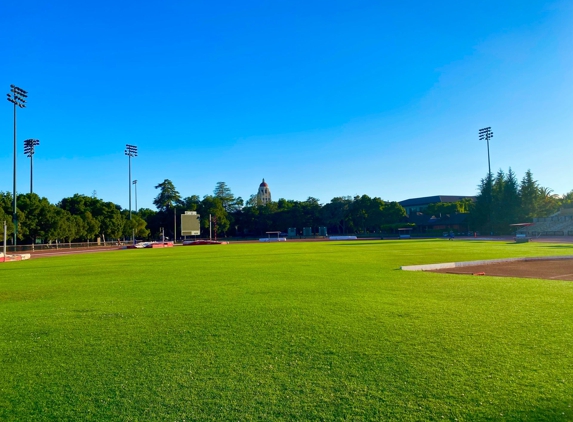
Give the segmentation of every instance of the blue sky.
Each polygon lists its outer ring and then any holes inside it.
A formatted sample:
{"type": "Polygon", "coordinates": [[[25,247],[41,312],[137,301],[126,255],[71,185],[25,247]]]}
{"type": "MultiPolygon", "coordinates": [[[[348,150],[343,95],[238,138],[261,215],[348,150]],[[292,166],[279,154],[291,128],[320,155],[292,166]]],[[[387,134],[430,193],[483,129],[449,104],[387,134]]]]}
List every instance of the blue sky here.
{"type": "MultiPolygon", "coordinates": [[[[1,5],[5,23],[0,29],[1,53],[0,79],[7,94],[11,83],[29,91],[28,107],[18,112],[18,192],[29,191],[29,160],[23,155],[23,140],[34,137],[41,141],[34,158],[34,191],[54,202],[77,193],[92,195],[128,207],[128,158],[124,155],[125,143],[138,145],[140,155],[132,161],[132,177],[138,180],[138,207],[153,207],[154,186],[169,178],[183,196],[211,194],[217,182],[225,181],[236,195],[248,199],[265,177],[275,198],[304,200],[310,195],[325,203],[335,196],[366,194],[393,201],[428,195],[473,195],[480,180],[487,172],[487,145],[478,140],[478,129],[491,125],[494,137],[490,145],[492,170],[513,168],[520,179],[529,168],[540,184],[561,195],[573,189],[570,163],[573,158],[573,6],[571,2],[529,1],[433,2],[315,1],[231,2],[195,1],[49,2],[23,0],[1,5]]],[[[6,101],[0,117],[0,191],[12,191],[13,119],[11,104],[6,101]]]]}

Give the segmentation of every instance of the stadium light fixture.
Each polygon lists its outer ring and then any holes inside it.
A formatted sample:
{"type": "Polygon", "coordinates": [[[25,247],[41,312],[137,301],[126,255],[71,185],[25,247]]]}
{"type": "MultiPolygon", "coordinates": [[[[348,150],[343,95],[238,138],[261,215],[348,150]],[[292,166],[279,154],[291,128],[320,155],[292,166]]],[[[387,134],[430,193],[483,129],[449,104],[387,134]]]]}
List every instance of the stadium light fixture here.
{"type": "Polygon", "coordinates": [[[16,192],[17,176],[17,112],[17,108],[26,108],[27,91],[24,90],[14,85],[10,85],[10,93],[7,94],[7,100],[12,103],[14,108],[13,117],[14,135],[13,144],[14,148],[13,169],[13,212],[14,234],[13,240],[14,250],[16,252],[18,223],[17,208],[17,196],[16,192]]]}
{"type": "Polygon", "coordinates": [[[30,193],[33,193],[33,156],[35,152],[35,147],[39,145],[40,141],[36,139],[28,139],[24,141],[24,152],[26,156],[30,158],[30,193]]]}

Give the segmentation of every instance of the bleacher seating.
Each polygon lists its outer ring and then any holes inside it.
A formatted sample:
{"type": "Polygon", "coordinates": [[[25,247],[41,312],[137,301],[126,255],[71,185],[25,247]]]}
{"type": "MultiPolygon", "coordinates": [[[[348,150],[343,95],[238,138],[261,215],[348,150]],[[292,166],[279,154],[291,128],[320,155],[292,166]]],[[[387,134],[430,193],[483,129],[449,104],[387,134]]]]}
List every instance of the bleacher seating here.
{"type": "Polygon", "coordinates": [[[547,236],[558,236],[571,235],[573,232],[573,216],[569,210],[561,211],[547,218],[534,218],[534,224],[528,227],[526,231],[521,230],[519,231],[532,237],[547,236]]]}

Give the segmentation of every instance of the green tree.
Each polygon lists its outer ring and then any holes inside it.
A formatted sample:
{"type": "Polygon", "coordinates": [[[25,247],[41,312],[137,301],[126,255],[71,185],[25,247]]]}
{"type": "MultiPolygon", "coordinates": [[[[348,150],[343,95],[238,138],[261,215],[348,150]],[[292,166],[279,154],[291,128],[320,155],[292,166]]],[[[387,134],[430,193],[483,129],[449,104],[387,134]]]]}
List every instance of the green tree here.
{"type": "Polygon", "coordinates": [[[192,195],[192,196],[184,198],[183,201],[183,209],[187,211],[197,211],[199,208],[201,204],[201,200],[199,196],[197,195],[192,195]]]}
{"type": "Polygon", "coordinates": [[[471,198],[466,198],[459,201],[453,202],[448,203],[442,202],[431,204],[424,210],[424,214],[431,216],[435,216],[460,213],[469,213],[473,206],[473,202],[471,198]]]}
{"type": "Polygon", "coordinates": [[[74,222],[71,214],[66,210],[60,208],[56,208],[56,223],[50,229],[47,236],[49,241],[70,241],[74,237],[76,232],[74,226],[74,222]]]}
{"type": "Polygon", "coordinates": [[[94,240],[100,232],[101,227],[101,223],[94,217],[90,211],[86,211],[81,216],[85,224],[85,236],[87,240],[94,240]]]}
{"type": "Polygon", "coordinates": [[[363,233],[367,231],[367,225],[370,211],[371,199],[368,195],[364,195],[360,196],[354,196],[350,209],[351,213],[352,224],[355,231],[363,233]]]}
{"type": "Polygon", "coordinates": [[[314,231],[321,223],[321,210],[322,206],[319,202],[319,199],[313,197],[309,197],[305,200],[297,204],[301,211],[300,216],[298,217],[302,217],[302,224],[298,227],[312,227],[314,231]]]}
{"type": "Polygon", "coordinates": [[[228,214],[223,205],[223,203],[220,198],[210,195],[206,195],[201,202],[200,211],[198,212],[201,217],[201,223],[204,228],[209,228],[209,215],[217,219],[217,233],[221,233],[226,234],[230,226],[230,222],[228,218],[228,214]]]}
{"type": "Polygon", "coordinates": [[[498,214],[496,217],[497,232],[507,234],[512,232],[510,225],[511,224],[519,222],[521,201],[519,190],[519,183],[515,174],[510,167],[508,172],[505,176],[502,195],[500,199],[499,210],[498,214]]]}
{"type": "Polygon", "coordinates": [[[573,208],[573,190],[571,190],[571,191],[561,196],[560,200],[560,204],[562,208],[573,208]]]}
{"type": "Polygon", "coordinates": [[[384,203],[382,221],[382,225],[390,225],[399,224],[404,221],[407,216],[406,210],[399,203],[394,201],[384,203]]]}
{"type": "Polygon", "coordinates": [[[40,198],[37,194],[31,193],[30,194],[18,195],[18,209],[22,212],[22,216],[20,220],[21,232],[24,241],[34,244],[39,239],[46,239],[49,232],[53,226],[57,224],[57,218],[56,207],[49,202],[46,198],[40,198]]]}
{"type": "Polygon", "coordinates": [[[246,202],[246,206],[251,207],[256,207],[263,204],[261,200],[257,194],[252,194],[246,202]]]}
{"type": "Polygon", "coordinates": [[[218,182],[213,192],[215,197],[220,199],[225,210],[229,213],[231,213],[239,209],[243,206],[243,201],[241,197],[236,198],[229,187],[227,186],[225,182],[218,182]]]}
{"type": "Polygon", "coordinates": [[[123,231],[122,235],[124,239],[129,239],[133,236],[139,239],[146,239],[150,236],[150,231],[147,227],[147,222],[141,217],[137,214],[132,212],[131,220],[129,217],[129,211],[124,210],[122,213],[123,218],[125,219],[125,223],[123,227],[123,231]]]}
{"type": "Polygon", "coordinates": [[[550,188],[540,187],[539,190],[539,195],[537,203],[537,209],[538,217],[547,217],[553,214],[559,210],[560,203],[558,195],[554,194],[550,188]]]}
{"type": "Polygon", "coordinates": [[[500,234],[499,230],[501,226],[501,221],[503,217],[504,212],[504,208],[503,199],[506,177],[504,171],[500,169],[496,175],[493,181],[492,192],[492,201],[491,205],[492,215],[491,223],[492,227],[492,231],[497,234],[500,234]]]}
{"type": "Polygon", "coordinates": [[[526,222],[532,221],[534,217],[537,217],[537,208],[539,197],[539,186],[537,181],[533,177],[531,170],[528,169],[520,183],[520,194],[521,200],[520,219],[526,222]]]}
{"type": "Polygon", "coordinates": [[[475,204],[473,199],[471,198],[465,198],[461,200],[456,202],[458,210],[457,212],[460,213],[470,213],[474,210],[475,204]]]}
{"type": "Polygon", "coordinates": [[[235,214],[235,222],[237,229],[237,233],[241,235],[252,234],[256,233],[256,230],[259,213],[259,207],[248,205],[244,207],[239,212],[235,214]]]}
{"type": "Polygon", "coordinates": [[[101,234],[105,237],[106,240],[119,239],[123,233],[123,228],[126,221],[121,214],[121,207],[111,202],[105,202],[101,201],[96,208],[95,213],[96,217],[100,223],[101,234]]]}
{"type": "Polygon", "coordinates": [[[165,179],[163,182],[155,186],[155,188],[161,190],[154,200],[154,205],[158,208],[159,212],[157,216],[157,221],[162,228],[174,238],[176,237],[175,229],[174,225],[175,219],[176,208],[183,205],[183,202],[179,193],[173,184],[169,179],[165,179]]]}
{"type": "Polygon", "coordinates": [[[346,233],[348,220],[350,219],[350,208],[352,204],[352,198],[347,196],[348,197],[335,197],[327,204],[323,206],[321,211],[322,215],[322,220],[327,227],[329,232],[338,233],[346,233]]]}
{"type": "Polygon", "coordinates": [[[175,188],[174,184],[168,179],[166,179],[162,182],[155,186],[155,189],[159,189],[160,191],[156,198],[154,199],[153,203],[160,211],[167,212],[173,208],[182,204],[181,197],[179,193],[175,188]]]}
{"type": "MultiPolygon", "coordinates": [[[[4,217],[7,222],[7,230],[10,234],[14,234],[14,226],[12,221],[13,211],[13,197],[11,193],[6,191],[7,192],[0,192],[0,208],[2,208],[4,212],[4,217]]],[[[25,217],[22,211],[17,207],[18,229],[18,239],[23,241],[22,227],[21,229],[22,221],[25,217]]],[[[4,221],[5,220],[1,220],[0,224],[4,221]]],[[[12,242],[13,237],[9,240],[12,242]]]]}
{"type": "Polygon", "coordinates": [[[6,222],[6,238],[9,239],[13,236],[13,232],[14,226],[11,220],[11,215],[7,214],[6,213],[2,207],[0,207],[0,242],[2,242],[4,238],[4,222],[6,222]]]}
{"type": "Polygon", "coordinates": [[[489,233],[492,229],[491,221],[492,213],[492,202],[493,180],[493,175],[489,172],[485,178],[481,179],[480,184],[478,187],[478,192],[476,199],[474,211],[470,217],[470,225],[477,230],[489,233]]]}
{"type": "Polygon", "coordinates": [[[147,208],[140,208],[137,213],[138,216],[143,219],[146,223],[146,227],[150,233],[146,236],[137,236],[142,238],[149,239],[151,236],[156,237],[159,235],[160,229],[162,226],[162,217],[157,211],[147,208]]]}
{"type": "Polygon", "coordinates": [[[71,197],[63,198],[58,204],[59,208],[67,211],[72,215],[79,216],[82,221],[82,225],[83,229],[78,232],[77,240],[93,240],[98,234],[109,239],[122,237],[124,225],[128,219],[121,214],[121,207],[111,202],[105,202],[99,198],[76,194],[71,197]]]}

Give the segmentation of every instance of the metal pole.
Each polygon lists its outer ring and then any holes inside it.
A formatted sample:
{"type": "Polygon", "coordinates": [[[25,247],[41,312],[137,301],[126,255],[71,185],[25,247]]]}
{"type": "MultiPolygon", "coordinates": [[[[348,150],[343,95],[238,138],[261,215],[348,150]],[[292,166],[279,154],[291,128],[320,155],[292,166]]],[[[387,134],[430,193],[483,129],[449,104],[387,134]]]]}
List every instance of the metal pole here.
{"type": "Polygon", "coordinates": [[[135,212],[138,212],[137,197],[137,180],[135,180],[131,183],[133,183],[135,191],[135,212]]]}
{"type": "Polygon", "coordinates": [[[211,218],[211,214],[209,214],[209,239],[212,240],[212,230],[211,223],[212,219],[211,218]]]}
{"type": "Polygon", "coordinates": [[[31,154],[30,157],[31,162],[30,169],[30,192],[32,195],[33,191],[33,154],[31,154]]]}
{"type": "Polygon", "coordinates": [[[6,258],[7,248],[6,244],[7,242],[7,224],[5,220],[4,219],[3,226],[3,259],[5,263],[6,258]]]}
{"type": "Polygon", "coordinates": [[[131,220],[131,180],[131,155],[128,155],[129,169],[129,219],[131,220]]]}
{"type": "Polygon", "coordinates": [[[490,153],[489,145],[489,141],[493,136],[493,132],[491,131],[491,127],[486,127],[479,130],[479,137],[480,141],[485,139],[487,143],[488,161],[488,170],[491,175],[490,153]]]}
{"type": "Polygon", "coordinates": [[[35,152],[35,146],[39,145],[39,140],[35,139],[28,139],[24,141],[24,152],[26,156],[30,158],[30,193],[33,193],[33,156],[35,152]]]}
{"type": "MultiPolygon", "coordinates": [[[[137,156],[137,146],[128,144],[126,144],[126,148],[124,153],[128,156],[128,170],[129,176],[128,174],[129,202],[129,220],[132,221],[132,215],[131,198],[132,194],[131,167],[131,158],[137,156]]],[[[135,243],[135,238],[134,233],[132,239],[135,243]]]]}
{"type": "Polygon", "coordinates": [[[175,246],[176,238],[177,227],[176,220],[176,207],[174,207],[174,244],[175,246]]]}
{"type": "Polygon", "coordinates": [[[13,211],[14,233],[14,250],[16,250],[17,240],[18,221],[17,210],[17,191],[16,187],[17,183],[16,176],[17,178],[17,145],[16,141],[17,137],[17,107],[25,108],[27,93],[26,91],[14,85],[10,85],[10,92],[7,96],[7,100],[14,104],[14,152],[13,175],[13,211]]]}
{"type": "Polygon", "coordinates": [[[488,168],[490,175],[491,173],[490,156],[489,143],[489,137],[485,138],[487,139],[487,143],[488,159],[488,168]]]}
{"type": "Polygon", "coordinates": [[[129,182],[128,180],[129,186],[129,219],[131,220],[131,194],[132,186],[131,188],[132,183],[131,178],[131,158],[133,157],[137,157],[137,146],[128,144],[126,144],[126,148],[124,153],[128,156],[129,182]]]}
{"type": "Polygon", "coordinates": [[[491,131],[491,127],[486,127],[479,130],[479,140],[484,140],[485,139],[487,143],[488,161],[488,176],[487,180],[488,184],[488,188],[490,192],[489,205],[489,212],[490,234],[493,235],[493,214],[492,210],[493,200],[493,194],[492,190],[493,184],[493,176],[491,172],[490,156],[489,141],[493,136],[493,132],[491,131]]]}
{"type": "Polygon", "coordinates": [[[17,171],[16,172],[17,160],[17,141],[16,143],[17,135],[17,122],[16,111],[17,107],[15,102],[14,105],[14,141],[13,139],[14,147],[13,170],[13,212],[14,234],[13,239],[14,251],[16,251],[17,239],[17,229],[18,225],[17,208],[16,183],[17,171]]]}

